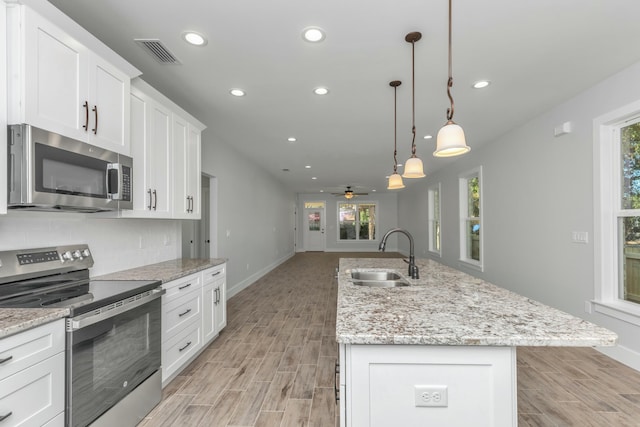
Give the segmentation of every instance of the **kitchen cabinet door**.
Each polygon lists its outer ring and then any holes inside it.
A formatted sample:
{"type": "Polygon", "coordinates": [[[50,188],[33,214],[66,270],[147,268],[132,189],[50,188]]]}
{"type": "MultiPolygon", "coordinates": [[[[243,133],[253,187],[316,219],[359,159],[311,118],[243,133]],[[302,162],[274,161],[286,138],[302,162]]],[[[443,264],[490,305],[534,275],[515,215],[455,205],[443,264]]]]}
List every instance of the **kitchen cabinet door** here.
{"type": "MultiPolygon", "coordinates": [[[[24,68],[15,70],[14,79],[17,75],[22,78],[21,85],[24,89],[24,103],[16,101],[13,105],[22,107],[21,114],[13,114],[13,123],[25,122],[35,126],[81,140],[86,140],[87,133],[83,126],[89,112],[81,100],[88,100],[88,52],[84,46],[70,37],[63,31],[25,6],[11,10],[17,27],[23,19],[24,44],[20,43],[21,34],[15,32],[10,35],[12,48],[22,52],[24,60],[24,68]]],[[[18,64],[13,63],[10,67],[15,68],[18,64]]]]}
{"type": "Polygon", "coordinates": [[[167,218],[171,217],[171,173],[172,169],[170,140],[171,116],[170,110],[154,100],[149,96],[136,88],[132,88],[130,98],[131,111],[130,138],[132,142],[133,170],[133,196],[134,209],[129,211],[122,211],[122,216],[129,217],[144,217],[167,218]]]}
{"type": "Polygon", "coordinates": [[[88,98],[90,107],[89,118],[88,142],[92,144],[124,154],[130,154],[129,122],[130,108],[129,100],[130,86],[130,78],[111,64],[94,54],[89,55],[89,76],[88,80],[89,84],[88,98]]]}
{"type": "Polygon", "coordinates": [[[226,264],[202,271],[203,279],[203,341],[205,345],[210,341],[215,338],[226,325],[226,264]]]}
{"type": "Polygon", "coordinates": [[[186,194],[191,197],[191,205],[190,212],[193,219],[200,219],[201,215],[201,130],[189,122],[188,127],[186,154],[186,167],[185,172],[186,190],[186,194]]]}
{"type": "Polygon", "coordinates": [[[190,214],[190,208],[191,202],[189,194],[187,192],[187,157],[188,135],[188,124],[183,118],[176,114],[173,114],[172,128],[173,134],[173,157],[174,179],[173,185],[174,203],[174,218],[178,218],[191,219],[190,214]]]}

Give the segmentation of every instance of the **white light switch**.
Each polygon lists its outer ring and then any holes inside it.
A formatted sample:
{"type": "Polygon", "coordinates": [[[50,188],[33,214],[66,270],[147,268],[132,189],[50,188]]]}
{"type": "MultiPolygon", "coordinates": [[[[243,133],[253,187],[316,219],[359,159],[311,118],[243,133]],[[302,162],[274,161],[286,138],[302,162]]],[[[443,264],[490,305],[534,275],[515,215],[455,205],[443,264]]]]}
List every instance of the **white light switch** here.
{"type": "Polygon", "coordinates": [[[584,231],[575,231],[573,232],[572,233],[572,242],[577,243],[581,243],[585,244],[588,243],[588,232],[584,231]]]}
{"type": "Polygon", "coordinates": [[[561,124],[554,127],[554,136],[557,137],[570,133],[571,133],[572,129],[571,122],[565,122],[561,124]]]}

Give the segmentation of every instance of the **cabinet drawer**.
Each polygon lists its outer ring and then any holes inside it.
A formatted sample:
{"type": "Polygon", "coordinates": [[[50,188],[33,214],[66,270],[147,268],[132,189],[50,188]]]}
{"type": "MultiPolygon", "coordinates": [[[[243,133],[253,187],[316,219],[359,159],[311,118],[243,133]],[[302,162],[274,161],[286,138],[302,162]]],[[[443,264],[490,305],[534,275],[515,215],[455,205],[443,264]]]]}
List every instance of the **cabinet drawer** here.
{"type": "Polygon", "coordinates": [[[43,425],[60,413],[64,411],[64,373],[65,353],[61,352],[43,361],[0,381],[0,416],[10,415],[2,422],[2,426],[43,425]]]}
{"type": "Polygon", "coordinates": [[[64,351],[65,341],[65,337],[64,318],[5,338],[0,340],[0,361],[5,360],[4,362],[0,362],[0,380],[16,373],[57,353],[64,351]]]}
{"type": "Polygon", "coordinates": [[[203,271],[202,274],[204,284],[208,284],[215,281],[221,281],[225,279],[226,275],[226,264],[223,264],[203,271]]]}
{"type": "Polygon", "coordinates": [[[190,323],[194,321],[200,321],[202,308],[202,295],[200,291],[195,292],[191,292],[164,305],[163,306],[163,312],[164,338],[168,339],[184,328],[190,323]]]}
{"type": "Polygon", "coordinates": [[[201,273],[196,273],[177,280],[171,281],[163,284],[162,287],[166,289],[166,293],[163,297],[163,304],[169,303],[174,299],[182,296],[197,289],[202,289],[201,273]]]}
{"type": "Polygon", "coordinates": [[[186,361],[201,349],[201,322],[197,321],[190,325],[180,333],[163,343],[162,362],[162,373],[163,381],[165,380],[184,365],[186,361]]]}

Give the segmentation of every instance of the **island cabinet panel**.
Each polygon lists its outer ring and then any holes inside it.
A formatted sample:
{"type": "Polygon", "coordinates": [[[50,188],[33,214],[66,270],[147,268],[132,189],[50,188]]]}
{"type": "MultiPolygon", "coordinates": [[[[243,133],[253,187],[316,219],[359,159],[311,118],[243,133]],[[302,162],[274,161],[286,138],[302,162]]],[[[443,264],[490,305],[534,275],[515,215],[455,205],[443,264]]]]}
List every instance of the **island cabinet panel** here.
{"type": "Polygon", "coordinates": [[[428,346],[408,345],[340,345],[341,359],[341,397],[345,412],[340,415],[345,425],[355,427],[366,426],[377,427],[400,425],[408,427],[429,425],[440,426],[511,427],[517,425],[517,401],[515,347],[428,346]],[[433,400],[430,395],[423,395],[425,390],[438,390],[436,406],[419,406],[433,400]],[[447,390],[442,393],[443,386],[447,390]]]}

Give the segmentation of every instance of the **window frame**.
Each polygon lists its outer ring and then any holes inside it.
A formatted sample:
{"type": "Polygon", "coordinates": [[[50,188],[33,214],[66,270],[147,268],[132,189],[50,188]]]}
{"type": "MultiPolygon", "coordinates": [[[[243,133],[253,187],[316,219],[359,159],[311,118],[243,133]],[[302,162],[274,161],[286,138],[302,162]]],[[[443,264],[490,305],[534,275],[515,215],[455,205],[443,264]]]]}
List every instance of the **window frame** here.
{"type": "Polygon", "coordinates": [[[584,307],[589,312],[592,305],[596,312],[640,326],[640,304],[621,299],[620,294],[622,264],[620,260],[620,237],[618,225],[619,218],[626,216],[640,216],[640,209],[622,209],[620,177],[621,177],[619,133],[620,128],[640,120],[640,100],[593,119],[593,132],[594,138],[593,155],[594,221],[594,299],[584,307]]]}
{"type": "Polygon", "coordinates": [[[441,213],[442,209],[442,198],[441,183],[439,182],[428,187],[428,248],[429,253],[440,258],[442,255],[442,217],[441,213]],[[439,223],[439,234],[435,235],[433,232],[433,224],[435,220],[439,223]],[[436,194],[438,199],[437,212],[435,200],[436,194]]]}
{"type": "Polygon", "coordinates": [[[483,191],[483,182],[482,165],[460,174],[459,175],[459,221],[460,241],[459,264],[482,272],[484,271],[484,250],[483,246],[484,238],[483,215],[484,210],[483,205],[484,194],[483,191]],[[467,257],[467,221],[474,220],[478,221],[480,228],[480,232],[478,240],[479,250],[479,260],[467,257]],[[469,180],[478,177],[479,207],[479,217],[468,216],[468,186],[469,180]]]}
{"type": "Polygon", "coordinates": [[[377,237],[379,220],[378,207],[378,202],[372,201],[359,201],[355,202],[350,200],[348,201],[338,201],[336,205],[337,235],[337,242],[372,242],[376,241],[377,237]],[[356,239],[341,239],[340,232],[340,206],[345,204],[355,205],[355,209],[358,214],[360,205],[371,205],[375,206],[374,225],[376,228],[376,235],[374,239],[360,239],[360,220],[359,215],[356,215],[355,223],[356,227],[355,234],[356,239]]]}

